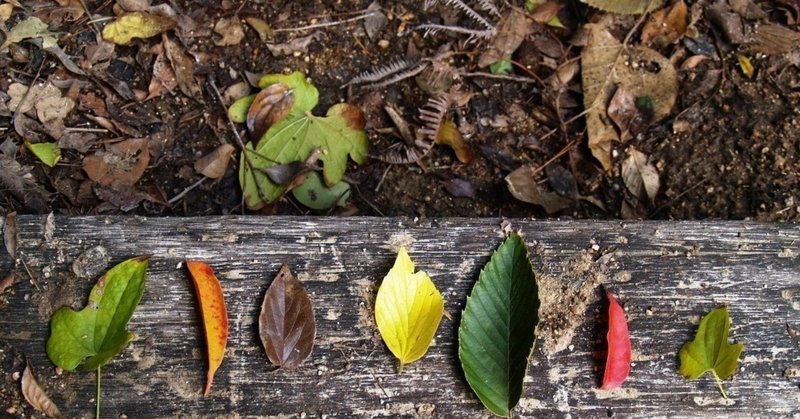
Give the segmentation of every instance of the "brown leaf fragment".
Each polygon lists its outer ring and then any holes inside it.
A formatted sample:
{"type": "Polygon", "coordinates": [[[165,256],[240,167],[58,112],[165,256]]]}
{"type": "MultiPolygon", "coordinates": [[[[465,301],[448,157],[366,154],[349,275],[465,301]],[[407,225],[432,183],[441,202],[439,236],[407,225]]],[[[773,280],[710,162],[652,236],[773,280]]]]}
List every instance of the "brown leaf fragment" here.
{"type": "Polygon", "coordinates": [[[90,179],[104,186],[114,185],[119,186],[129,186],[135,184],[141,177],[148,166],[149,160],[148,140],[144,138],[136,138],[126,140],[113,144],[107,145],[105,151],[98,151],[94,155],[86,156],[83,161],[83,168],[90,179]]]}
{"type": "Polygon", "coordinates": [[[533,21],[541,24],[545,24],[550,21],[557,16],[557,14],[561,7],[560,3],[556,1],[549,1],[537,5],[534,10],[530,14],[530,16],[533,21]]]}
{"type": "Polygon", "coordinates": [[[6,215],[3,227],[3,239],[6,250],[13,260],[16,257],[18,238],[18,234],[16,218],[17,212],[11,212],[6,215]]]}
{"type": "Polygon", "coordinates": [[[251,90],[249,83],[242,81],[229,86],[225,89],[222,95],[224,104],[228,106],[236,100],[245,96],[249,95],[251,90]]]}
{"type": "Polygon", "coordinates": [[[287,185],[299,176],[306,173],[310,169],[308,163],[297,161],[289,163],[271,166],[264,169],[264,171],[270,179],[270,180],[279,185],[287,185]]]}
{"type": "Polygon", "coordinates": [[[170,64],[170,61],[164,53],[161,53],[157,55],[153,65],[153,74],[148,89],[149,93],[147,99],[158,97],[168,92],[172,92],[178,85],[177,78],[175,73],[170,64]]]}
{"type": "Polygon", "coordinates": [[[194,165],[194,169],[199,173],[211,179],[218,179],[224,176],[231,158],[235,150],[233,146],[229,144],[222,144],[210,153],[197,160],[194,165]]]}
{"type": "Polygon", "coordinates": [[[297,52],[306,53],[309,45],[312,41],[324,38],[324,33],[320,31],[316,31],[308,36],[293,39],[285,43],[277,44],[265,44],[273,56],[278,57],[287,55],[291,55],[297,52]]]}
{"type": "Polygon", "coordinates": [[[800,32],[797,32],[781,25],[767,23],[759,26],[755,29],[750,46],[751,50],[756,53],[762,53],[768,55],[779,55],[788,53],[794,48],[800,47],[800,32]]]}
{"type": "Polygon", "coordinates": [[[649,126],[652,118],[652,111],[650,104],[646,98],[635,98],[624,85],[620,85],[616,90],[609,104],[607,111],[608,116],[616,124],[620,131],[620,140],[624,142],[629,140],[641,133],[649,126]]]}
{"type": "Polygon", "coordinates": [[[116,3],[123,9],[127,11],[147,11],[151,8],[150,0],[116,0],[116,3]]]}
{"type": "Polygon", "coordinates": [[[265,21],[259,18],[253,17],[246,17],[245,19],[246,23],[252,27],[258,34],[261,41],[265,42],[272,38],[273,35],[271,26],[265,21]]]}
{"type": "Polygon", "coordinates": [[[310,298],[300,283],[292,274],[288,266],[284,264],[266,293],[259,318],[259,328],[261,340],[270,361],[279,367],[286,369],[294,369],[301,365],[311,353],[313,346],[316,330],[313,308],[310,298]]]}
{"type": "Polygon", "coordinates": [[[467,180],[456,177],[443,182],[443,185],[446,191],[451,195],[455,197],[475,198],[475,190],[471,182],[467,180]]]}
{"type": "Polygon", "coordinates": [[[28,403],[38,411],[42,412],[47,416],[57,418],[61,416],[61,412],[38,383],[31,371],[30,365],[26,365],[21,378],[21,386],[23,395],[28,403]]]}
{"type": "Polygon", "coordinates": [[[631,146],[628,150],[629,157],[622,163],[622,174],[623,180],[627,188],[635,197],[641,201],[647,198],[653,203],[660,187],[660,182],[659,175],[654,165],[648,162],[648,157],[644,154],[632,147],[631,146]]]}
{"type": "Polygon", "coordinates": [[[214,41],[217,46],[227,46],[238,45],[244,37],[244,30],[242,25],[237,16],[221,19],[214,25],[214,32],[222,36],[222,38],[214,41]]]}
{"type": "Polygon", "coordinates": [[[15,274],[13,271],[8,274],[1,280],[0,281],[0,296],[15,283],[15,274]]]}
{"type": "MultiPolygon", "coordinates": [[[[722,34],[726,41],[732,44],[737,45],[745,42],[744,27],[741,17],[737,14],[728,11],[722,6],[716,5],[705,8],[705,13],[711,23],[722,32],[722,34]]],[[[724,2],[719,4],[724,6],[724,2]]]]}
{"type": "Polygon", "coordinates": [[[274,83],[261,90],[256,96],[248,111],[246,119],[246,124],[250,132],[251,138],[257,141],[266,133],[270,126],[284,118],[290,111],[294,102],[294,96],[292,90],[287,86],[281,83],[274,83]]]}
{"type": "Polygon", "coordinates": [[[34,209],[38,212],[49,212],[47,201],[50,194],[41,186],[37,184],[32,174],[30,166],[23,166],[12,158],[0,153],[0,186],[22,202],[28,207],[34,209]]]}
{"type": "Polygon", "coordinates": [[[386,15],[383,12],[379,2],[375,0],[367,7],[367,13],[371,14],[364,19],[364,28],[370,40],[374,41],[378,35],[388,22],[386,15]]]}
{"type": "Polygon", "coordinates": [[[474,159],[474,154],[469,146],[464,140],[464,139],[455,123],[451,120],[444,120],[440,126],[435,138],[435,142],[438,144],[445,144],[452,148],[460,162],[467,164],[471,163],[474,159]]]}
{"type": "Polygon", "coordinates": [[[194,76],[194,62],[181,48],[177,43],[172,41],[165,33],[162,39],[166,54],[171,64],[177,80],[178,85],[184,94],[197,100],[203,103],[202,91],[197,81],[194,76]]]}
{"type": "Polygon", "coordinates": [[[643,44],[648,45],[653,45],[660,48],[676,42],[685,34],[689,23],[688,8],[683,0],[680,0],[668,8],[663,8],[658,10],[651,14],[643,28],[641,38],[643,44]]]}
{"type": "Polygon", "coordinates": [[[516,8],[512,8],[509,14],[502,23],[497,33],[494,37],[488,49],[482,53],[479,59],[478,67],[485,67],[495,62],[510,58],[520,45],[525,38],[533,31],[533,20],[524,12],[516,8]]]}
{"type": "Polygon", "coordinates": [[[163,205],[167,204],[147,192],[141,191],[131,186],[123,186],[118,188],[113,186],[101,186],[94,187],[94,193],[99,199],[124,212],[128,212],[136,208],[143,201],[147,201],[163,205]]]}
{"type": "Polygon", "coordinates": [[[509,190],[514,197],[519,200],[537,205],[542,206],[548,214],[553,214],[565,209],[573,205],[573,200],[565,198],[555,193],[544,190],[537,184],[534,174],[534,168],[530,166],[523,166],[510,173],[505,179],[509,190]]]}

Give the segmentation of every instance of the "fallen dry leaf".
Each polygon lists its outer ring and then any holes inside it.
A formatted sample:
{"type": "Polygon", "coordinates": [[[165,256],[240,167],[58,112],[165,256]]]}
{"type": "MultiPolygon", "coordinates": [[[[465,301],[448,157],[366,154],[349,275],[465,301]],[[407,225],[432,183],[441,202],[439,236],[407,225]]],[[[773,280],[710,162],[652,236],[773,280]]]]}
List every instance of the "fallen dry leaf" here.
{"type": "Polygon", "coordinates": [[[285,43],[279,44],[265,44],[274,57],[278,57],[286,55],[291,55],[297,52],[303,53],[307,52],[308,47],[312,41],[324,38],[324,33],[320,31],[316,31],[308,36],[293,39],[285,43]]]}
{"type": "Polygon", "coordinates": [[[484,67],[501,60],[509,59],[521,44],[524,39],[533,31],[533,20],[524,12],[516,8],[512,8],[508,15],[502,23],[497,33],[494,37],[489,47],[481,55],[478,63],[479,67],[484,67]]]}
{"type": "Polygon", "coordinates": [[[783,26],[771,23],[767,23],[758,26],[754,32],[750,46],[751,50],[756,53],[761,53],[769,55],[776,55],[785,54],[800,46],[800,33],[783,26]]]}
{"type": "Polygon", "coordinates": [[[38,411],[42,412],[47,416],[57,418],[61,416],[61,412],[38,383],[30,369],[30,365],[26,365],[21,378],[21,386],[23,395],[28,403],[38,411]]]}
{"type": "Polygon", "coordinates": [[[741,54],[737,54],[737,60],[740,67],[744,75],[748,78],[753,78],[755,71],[755,69],[750,59],[745,55],[741,54]]]}
{"type": "Polygon", "coordinates": [[[0,296],[15,283],[15,274],[13,271],[8,274],[1,280],[0,281],[0,296]]]}
{"type": "Polygon", "coordinates": [[[175,27],[177,22],[173,19],[159,14],[144,12],[130,12],[124,14],[117,18],[114,22],[110,23],[103,28],[102,35],[104,40],[120,45],[129,45],[134,38],[146,39],[167,31],[175,27]]]}
{"type": "Polygon", "coordinates": [[[228,318],[222,289],[220,283],[213,270],[207,263],[195,260],[187,260],[186,264],[192,278],[198,301],[205,332],[209,364],[208,368],[206,385],[204,391],[204,395],[209,395],[215,373],[220,366],[224,357],[228,334],[228,318]]]}
{"type": "Polygon", "coordinates": [[[30,17],[18,23],[7,33],[5,42],[0,45],[0,51],[4,51],[9,45],[18,43],[24,40],[34,38],[42,38],[42,48],[46,49],[52,47],[57,46],[57,42],[56,33],[49,31],[48,25],[36,17],[30,17]]]}
{"type": "Polygon", "coordinates": [[[55,10],[54,13],[67,16],[67,21],[75,21],[79,19],[84,16],[85,10],[82,5],[80,0],[56,0],[60,7],[55,10]]]}
{"type": "Polygon", "coordinates": [[[259,18],[253,17],[246,17],[245,19],[246,23],[252,27],[258,34],[261,41],[264,42],[272,38],[273,33],[270,25],[265,21],[259,18]]]}
{"type": "Polygon", "coordinates": [[[16,218],[17,212],[11,212],[6,215],[3,230],[3,239],[6,250],[13,260],[16,257],[18,238],[18,234],[16,218]]]}
{"type": "Polygon", "coordinates": [[[229,144],[222,144],[210,153],[197,160],[194,165],[195,171],[211,179],[217,179],[224,176],[231,158],[235,150],[233,146],[229,144]]]}
{"type": "Polygon", "coordinates": [[[151,6],[150,0],[116,0],[116,3],[123,9],[130,12],[137,11],[148,11],[151,6]]]}
{"type": "Polygon", "coordinates": [[[637,104],[636,99],[628,90],[624,85],[620,85],[616,90],[608,106],[607,114],[620,130],[620,140],[623,142],[628,141],[646,129],[651,121],[652,113],[645,100],[643,104],[637,104]]]}
{"type": "Polygon", "coordinates": [[[652,13],[643,28],[641,38],[643,44],[648,45],[653,45],[660,48],[676,42],[685,34],[689,23],[688,8],[683,0],[680,0],[668,8],[662,8],[652,13]]]}
{"type": "Polygon", "coordinates": [[[442,144],[447,145],[452,148],[460,162],[467,164],[471,163],[474,159],[474,154],[471,149],[466,143],[456,125],[452,120],[444,120],[441,124],[436,134],[435,141],[438,144],[442,144]]]}
{"type": "Polygon", "coordinates": [[[258,141],[267,131],[272,125],[281,120],[288,115],[291,110],[295,100],[293,92],[288,86],[282,83],[274,83],[261,90],[255,97],[247,112],[246,119],[246,124],[253,140],[258,141]]]}
{"type": "Polygon", "coordinates": [[[659,175],[654,165],[648,163],[648,157],[644,154],[632,147],[628,149],[629,157],[622,163],[622,177],[625,184],[628,189],[637,199],[642,200],[646,197],[653,203],[660,187],[660,182],[659,175]]]}
{"type": "Polygon", "coordinates": [[[214,25],[214,32],[222,36],[222,38],[214,41],[216,46],[225,46],[238,45],[244,37],[244,30],[242,25],[237,16],[221,19],[214,25]]]}
{"type": "Polygon", "coordinates": [[[129,186],[134,184],[140,179],[147,167],[149,162],[148,140],[144,138],[134,138],[107,145],[105,151],[98,151],[94,155],[86,156],[83,161],[83,169],[92,180],[103,186],[129,186]]]}
{"type": "Polygon", "coordinates": [[[197,100],[203,103],[202,91],[197,81],[194,76],[194,60],[187,55],[177,43],[164,34],[162,43],[165,49],[165,52],[171,64],[179,86],[181,90],[184,94],[197,100]]]}
{"type": "Polygon", "coordinates": [[[638,46],[624,47],[604,28],[595,24],[587,24],[589,31],[589,38],[581,56],[582,76],[589,145],[593,155],[602,165],[606,171],[612,168],[611,153],[614,142],[619,142],[620,138],[608,117],[607,111],[615,86],[622,85],[633,95],[637,102],[641,101],[652,107],[652,123],[659,121],[669,115],[677,98],[678,88],[678,75],[670,61],[659,53],[649,48],[638,46]]]}
{"type": "Polygon", "coordinates": [[[153,74],[148,89],[149,93],[147,99],[161,96],[165,93],[173,91],[178,85],[176,76],[165,53],[161,53],[157,55],[153,65],[153,74]]]}
{"type": "Polygon", "coordinates": [[[13,11],[13,5],[9,3],[5,3],[1,5],[0,6],[0,23],[7,21],[10,18],[13,11]]]}
{"type": "Polygon", "coordinates": [[[236,100],[243,97],[249,95],[251,91],[251,87],[249,83],[244,81],[233,84],[225,89],[222,95],[223,103],[228,106],[236,100]]]}
{"type": "Polygon", "coordinates": [[[510,173],[505,179],[509,190],[516,199],[537,205],[542,206],[548,214],[553,214],[570,207],[573,203],[573,200],[562,197],[556,193],[543,190],[537,183],[533,172],[534,168],[530,166],[523,166],[510,173]]]}
{"type": "Polygon", "coordinates": [[[660,7],[664,2],[664,0],[580,0],[583,2],[604,11],[620,14],[641,14],[649,10],[654,10],[660,7]]]}
{"type": "Polygon", "coordinates": [[[376,39],[378,35],[388,22],[386,15],[383,12],[379,2],[375,0],[367,7],[367,12],[371,14],[364,19],[364,28],[368,37],[372,42],[376,39]]]}

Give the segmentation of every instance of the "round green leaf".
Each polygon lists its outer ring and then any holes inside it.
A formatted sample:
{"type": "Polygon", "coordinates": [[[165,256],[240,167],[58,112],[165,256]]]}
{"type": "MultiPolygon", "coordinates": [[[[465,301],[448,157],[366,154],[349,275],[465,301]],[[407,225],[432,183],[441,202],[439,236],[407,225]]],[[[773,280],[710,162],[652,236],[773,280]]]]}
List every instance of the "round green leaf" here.
{"type": "Polygon", "coordinates": [[[316,172],[311,172],[300,186],[292,190],[293,196],[302,204],[314,210],[323,210],[331,208],[334,206],[344,206],[350,195],[350,185],[342,180],[330,188],[325,186],[320,175],[316,172]]]}

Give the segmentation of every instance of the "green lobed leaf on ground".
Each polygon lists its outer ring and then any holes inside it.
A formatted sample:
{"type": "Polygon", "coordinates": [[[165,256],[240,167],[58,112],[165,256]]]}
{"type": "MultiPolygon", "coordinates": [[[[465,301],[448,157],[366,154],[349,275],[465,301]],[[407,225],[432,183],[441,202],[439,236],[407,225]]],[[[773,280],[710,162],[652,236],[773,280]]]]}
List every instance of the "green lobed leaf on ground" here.
{"type": "Polygon", "coordinates": [[[330,188],[324,184],[321,176],[316,172],[312,172],[307,175],[306,180],[299,186],[291,190],[293,195],[302,205],[315,210],[325,210],[337,206],[345,206],[349,197],[351,192],[349,184],[343,181],[339,182],[330,188]]]}
{"type": "Polygon", "coordinates": [[[683,346],[679,352],[680,364],[680,373],[686,378],[693,380],[699,378],[707,373],[712,373],[723,396],[728,398],[720,382],[732,377],[738,367],[739,358],[744,348],[744,344],[732,344],[728,342],[731,322],[727,307],[721,307],[710,311],[701,321],[694,339],[683,346]]]}
{"type": "Polygon", "coordinates": [[[539,304],[538,289],[525,244],[519,235],[513,233],[495,252],[480,274],[479,278],[467,300],[459,329],[459,357],[468,383],[487,409],[498,416],[509,417],[520,398],[528,362],[534,343],[539,304]]]}
{"type": "Polygon", "coordinates": [[[127,331],[127,325],[144,292],[148,257],[138,257],[124,261],[105,273],[91,290],[86,307],[79,312],[67,307],[60,308],[51,318],[51,333],[47,343],[47,355],[53,363],[64,370],[71,371],[80,366],[83,371],[96,370],[122,351],[133,338],[133,334],[127,331]]]}
{"type": "Polygon", "coordinates": [[[273,183],[263,171],[268,167],[305,160],[316,150],[320,151],[320,159],[323,163],[323,176],[325,184],[331,187],[341,180],[346,168],[348,157],[360,165],[366,160],[368,149],[367,137],[364,128],[365,122],[363,114],[357,107],[344,103],[333,105],[324,117],[313,116],[311,112],[318,102],[318,91],[299,71],[288,75],[266,75],[259,81],[259,86],[263,88],[275,83],[283,83],[293,90],[294,100],[291,110],[285,118],[272,125],[254,147],[252,143],[247,144],[241,160],[239,177],[247,206],[251,209],[258,209],[279,199],[286,190],[286,186],[273,183]]]}

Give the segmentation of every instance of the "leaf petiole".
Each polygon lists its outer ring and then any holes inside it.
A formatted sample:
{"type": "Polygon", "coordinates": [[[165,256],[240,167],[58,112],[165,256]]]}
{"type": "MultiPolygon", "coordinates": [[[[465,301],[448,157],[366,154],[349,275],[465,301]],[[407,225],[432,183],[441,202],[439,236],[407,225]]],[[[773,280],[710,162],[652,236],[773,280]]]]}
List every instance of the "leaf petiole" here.
{"type": "Polygon", "coordinates": [[[101,368],[99,365],[97,369],[96,392],[96,419],[100,419],[101,399],[100,401],[101,395],[101,368]]]}
{"type": "Polygon", "coordinates": [[[727,400],[728,398],[727,394],[723,387],[722,381],[715,370],[712,369],[711,371],[713,375],[715,382],[721,393],[723,397],[727,400]]]}

